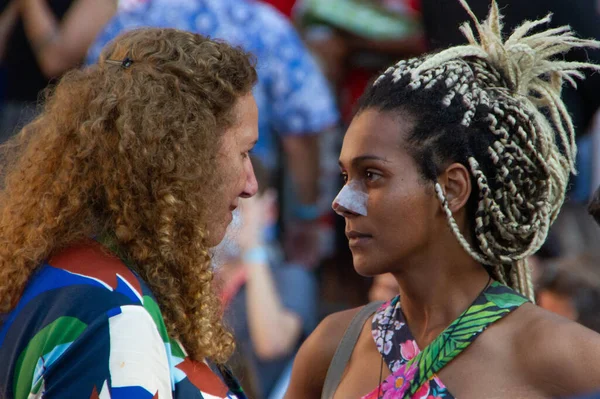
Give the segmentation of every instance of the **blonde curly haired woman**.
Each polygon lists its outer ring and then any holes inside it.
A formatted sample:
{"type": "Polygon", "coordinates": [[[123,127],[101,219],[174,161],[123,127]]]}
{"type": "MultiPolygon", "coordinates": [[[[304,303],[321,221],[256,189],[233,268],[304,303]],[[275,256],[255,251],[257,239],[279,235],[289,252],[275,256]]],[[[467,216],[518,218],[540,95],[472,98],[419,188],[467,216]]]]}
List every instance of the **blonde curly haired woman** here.
{"type": "Polygon", "coordinates": [[[325,319],[303,346],[296,359],[287,398],[492,398],[548,398],[588,392],[600,388],[600,335],[533,305],[533,290],[526,258],[541,247],[563,201],[570,173],[574,170],[575,150],[573,124],[560,96],[562,83],[583,77],[582,68],[599,69],[596,65],[558,61],[555,57],[575,47],[599,47],[599,43],[576,38],[569,27],[538,30],[548,19],[525,23],[503,39],[499,12],[494,1],[487,21],[479,23],[464,0],[459,0],[472,16],[478,37],[468,23],[461,28],[470,43],[421,57],[402,61],[386,70],[365,93],[344,140],[339,163],[346,183],[332,206],[344,218],[355,269],[362,275],[394,274],[401,293],[390,301],[332,315],[325,319]]]}
{"type": "Polygon", "coordinates": [[[4,148],[4,182],[0,196],[0,347],[0,387],[7,397],[94,398],[246,397],[223,365],[233,350],[233,338],[222,325],[220,307],[212,289],[212,274],[208,249],[221,241],[240,197],[252,197],[258,188],[248,154],[257,139],[257,110],[251,91],[257,77],[251,57],[241,50],[196,34],[169,29],[145,29],[126,33],[107,46],[98,64],[66,75],[49,96],[43,113],[4,148]]]}

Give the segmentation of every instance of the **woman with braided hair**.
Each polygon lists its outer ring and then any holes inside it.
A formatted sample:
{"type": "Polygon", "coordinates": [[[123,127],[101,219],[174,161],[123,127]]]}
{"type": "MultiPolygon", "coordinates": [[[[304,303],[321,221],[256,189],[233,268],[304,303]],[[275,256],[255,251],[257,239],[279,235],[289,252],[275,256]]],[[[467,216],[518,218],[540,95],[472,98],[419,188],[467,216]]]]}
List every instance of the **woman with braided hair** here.
{"type": "Polygon", "coordinates": [[[388,302],[335,314],[325,319],[302,347],[295,362],[288,398],[543,398],[585,393],[600,387],[600,335],[533,305],[533,289],[525,259],[541,246],[561,206],[570,174],[574,171],[575,147],[571,119],[560,97],[562,84],[583,77],[582,69],[600,69],[593,64],[565,62],[555,57],[573,48],[600,47],[597,42],[576,38],[568,27],[539,31],[549,18],[525,22],[504,41],[498,7],[493,1],[488,19],[480,23],[463,0],[459,0],[474,20],[477,36],[468,23],[460,27],[470,44],[400,62],[386,70],[365,93],[346,135],[340,157],[340,166],[346,183],[332,206],[343,217],[356,271],[366,277],[391,272],[399,284],[400,295],[388,302]]]}

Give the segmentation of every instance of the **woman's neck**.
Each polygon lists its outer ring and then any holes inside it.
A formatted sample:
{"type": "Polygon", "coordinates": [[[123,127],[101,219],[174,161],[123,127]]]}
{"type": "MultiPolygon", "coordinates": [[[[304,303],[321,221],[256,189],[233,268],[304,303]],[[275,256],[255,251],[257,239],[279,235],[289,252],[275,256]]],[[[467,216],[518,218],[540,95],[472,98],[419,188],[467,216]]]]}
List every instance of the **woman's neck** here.
{"type": "Polygon", "coordinates": [[[424,348],[467,309],[486,286],[490,279],[489,275],[483,266],[471,258],[462,248],[447,251],[428,251],[426,258],[403,265],[402,271],[394,274],[400,286],[402,309],[412,334],[416,340],[419,347],[424,348]],[[444,254],[441,256],[432,256],[428,254],[444,254]]]}

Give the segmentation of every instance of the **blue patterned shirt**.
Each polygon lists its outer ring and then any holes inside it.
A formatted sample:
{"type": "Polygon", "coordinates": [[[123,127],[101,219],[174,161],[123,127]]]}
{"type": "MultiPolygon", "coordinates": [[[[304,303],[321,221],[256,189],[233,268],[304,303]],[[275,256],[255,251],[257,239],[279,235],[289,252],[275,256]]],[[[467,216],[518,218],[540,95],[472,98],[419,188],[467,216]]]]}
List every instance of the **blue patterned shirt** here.
{"type": "Polygon", "coordinates": [[[260,136],[255,152],[264,164],[271,169],[277,165],[278,159],[275,135],[295,135],[316,134],[336,124],[339,118],[336,104],[327,82],[291,24],[276,10],[269,5],[251,0],[138,0],[127,3],[107,25],[90,49],[86,63],[95,63],[105,45],[123,31],[144,26],[175,28],[194,32],[216,39],[222,39],[256,55],[259,80],[254,92],[259,111],[259,130],[260,136]]]}

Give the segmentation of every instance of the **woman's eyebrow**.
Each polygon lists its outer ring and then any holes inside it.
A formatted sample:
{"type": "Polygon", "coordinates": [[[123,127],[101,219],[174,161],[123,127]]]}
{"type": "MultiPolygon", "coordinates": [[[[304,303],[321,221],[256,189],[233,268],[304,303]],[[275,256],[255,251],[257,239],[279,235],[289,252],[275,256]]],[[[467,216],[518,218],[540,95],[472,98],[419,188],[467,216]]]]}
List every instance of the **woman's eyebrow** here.
{"type": "MultiPolygon", "coordinates": [[[[356,157],[351,160],[351,166],[356,167],[363,162],[368,161],[373,161],[373,160],[387,163],[391,162],[385,158],[379,156],[373,155],[363,155],[356,157]]],[[[337,160],[340,167],[343,167],[343,163],[341,160],[337,160]]]]}

